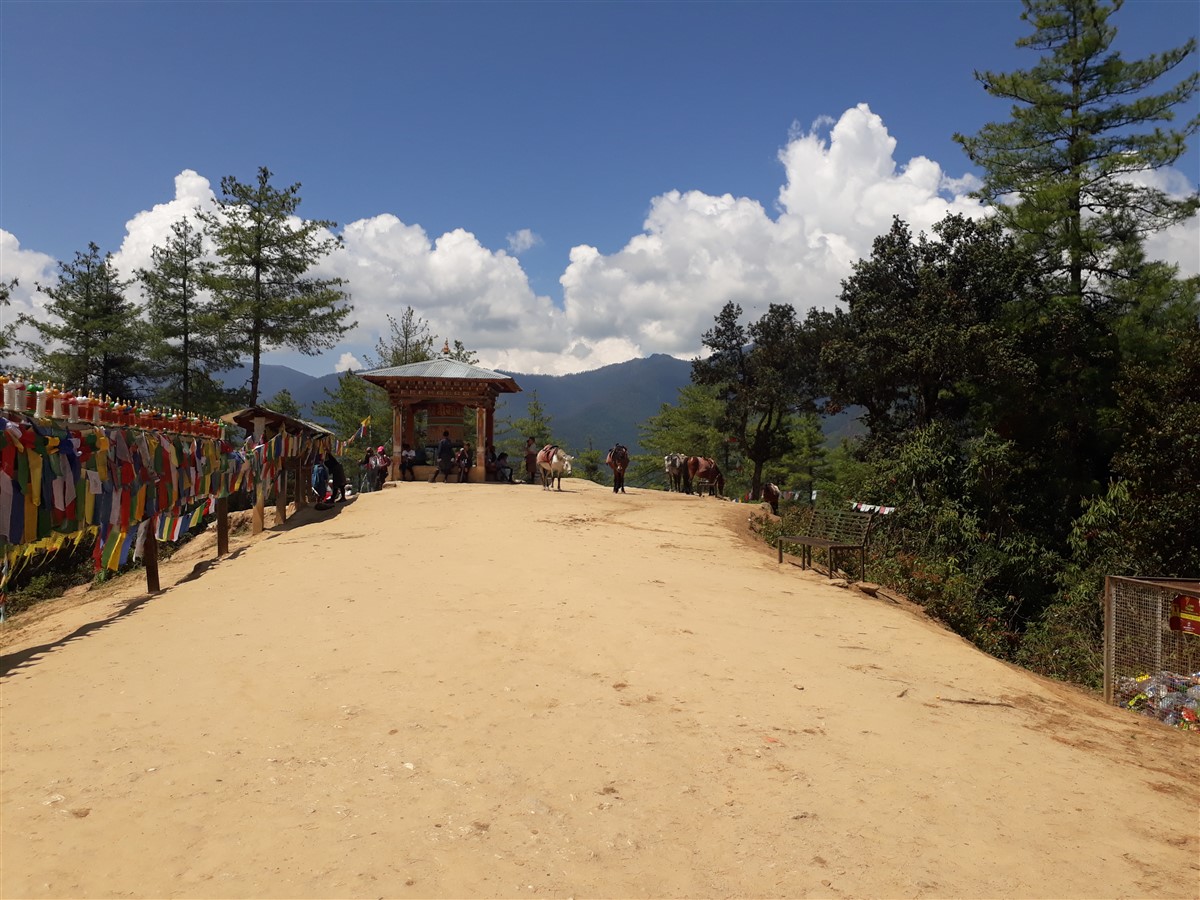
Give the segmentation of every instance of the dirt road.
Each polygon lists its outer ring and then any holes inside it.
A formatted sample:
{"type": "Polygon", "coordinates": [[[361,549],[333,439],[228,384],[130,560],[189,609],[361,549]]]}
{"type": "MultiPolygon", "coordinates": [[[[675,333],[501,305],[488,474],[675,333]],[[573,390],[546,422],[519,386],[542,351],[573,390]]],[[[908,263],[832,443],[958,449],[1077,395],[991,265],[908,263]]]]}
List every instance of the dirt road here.
{"type": "Polygon", "coordinates": [[[2,645],[2,897],[1191,897],[1200,885],[1196,741],[989,658],[906,608],[832,585],[776,558],[746,534],[748,506],[642,490],[619,497],[598,486],[571,480],[561,495],[530,486],[402,484],[262,537],[185,581],[196,559],[177,558],[164,567],[165,591],[144,600],[134,579],[105,597],[7,626],[2,645]]]}

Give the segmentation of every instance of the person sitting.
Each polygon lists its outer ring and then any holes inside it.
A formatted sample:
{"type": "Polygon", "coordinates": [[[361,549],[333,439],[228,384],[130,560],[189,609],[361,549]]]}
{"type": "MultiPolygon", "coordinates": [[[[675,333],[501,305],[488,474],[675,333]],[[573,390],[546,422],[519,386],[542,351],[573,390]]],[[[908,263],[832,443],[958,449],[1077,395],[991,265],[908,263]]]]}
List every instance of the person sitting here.
{"type": "Polygon", "coordinates": [[[515,483],[514,478],[514,471],[508,460],[508,453],[502,452],[496,457],[495,468],[496,477],[497,481],[503,482],[511,484],[515,483]]]}
{"type": "Polygon", "coordinates": [[[403,443],[400,458],[400,480],[404,480],[415,481],[416,451],[407,443],[403,443]],[[406,472],[408,477],[405,478],[406,472]]]}
{"type": "Polygon", "coordinates": [[[485,453],[485,470],[487,479],[493,480],[497,480],[497,457],[494,446],[490,444],[488,444],[485,453]]]}

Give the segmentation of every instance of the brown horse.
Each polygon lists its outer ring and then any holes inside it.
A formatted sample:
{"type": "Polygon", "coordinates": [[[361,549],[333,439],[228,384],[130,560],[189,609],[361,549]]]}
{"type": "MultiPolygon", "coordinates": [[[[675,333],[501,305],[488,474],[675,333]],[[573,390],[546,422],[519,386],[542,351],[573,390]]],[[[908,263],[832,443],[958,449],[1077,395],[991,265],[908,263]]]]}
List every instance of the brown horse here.
{"type": "Polygon", "coordinates": [[[780,498],[780,489],[773,483],[767,483],[763,486],[762,493],[762,500],[770,505],[773,514],[778,515],[778,506],[780,498]]]}
{"type": "Polygon", "coordinates": [[[629,454],[626,447],[618,443],[606,455],[606,464],[613,470],[613,492],[625,493],[625,473],[629,463],[629,454]]]}
{"type": "Polygon", "coordinates": [[[704,494],[705,490],[718,496],[723,496],[724,478],[713,458],[691,456],[687,461],[687,467],[689,478],[697,493],[704,494]]]}

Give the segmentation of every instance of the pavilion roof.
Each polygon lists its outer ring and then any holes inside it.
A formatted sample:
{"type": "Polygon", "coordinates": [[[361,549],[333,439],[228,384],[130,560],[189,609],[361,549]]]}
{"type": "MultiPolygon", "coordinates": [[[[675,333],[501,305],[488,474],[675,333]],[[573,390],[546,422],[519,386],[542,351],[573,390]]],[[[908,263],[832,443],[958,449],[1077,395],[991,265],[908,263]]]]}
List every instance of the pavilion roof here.
{"type": "Polygon", "coordinates": [[[492,382],[490,386],[498,393],[515,393],[521,390],[512,377],[479,366],[442,356],[442,357],[404,365],[367,370],[356,373],[365,380],[383,386],[405,382],[427,382],[431,380],[454,382],[492,382]]]}

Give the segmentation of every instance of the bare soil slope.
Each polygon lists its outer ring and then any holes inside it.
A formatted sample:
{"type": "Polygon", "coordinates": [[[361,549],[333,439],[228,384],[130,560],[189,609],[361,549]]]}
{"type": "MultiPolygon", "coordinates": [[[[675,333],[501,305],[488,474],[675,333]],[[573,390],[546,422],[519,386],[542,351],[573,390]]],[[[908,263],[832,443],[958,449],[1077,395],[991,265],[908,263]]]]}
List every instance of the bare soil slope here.
{"type": "Polygon", "coordinates": [[[238,543],[233,557],[209,564],[202,542],[164,566],[165,591],[147,599],[133,578],[100,595],[65,601],[5,626],[1,651],[2,897],[805,897],[1189,897],[1199,892],[1197,744],[1183,735],[992,659],[906,608],[836,587],[787,563],[747,536],[748,506],[641,490],[622,495],[572,480],[561,494],[526,486],[402,484],[238,543]]]}

